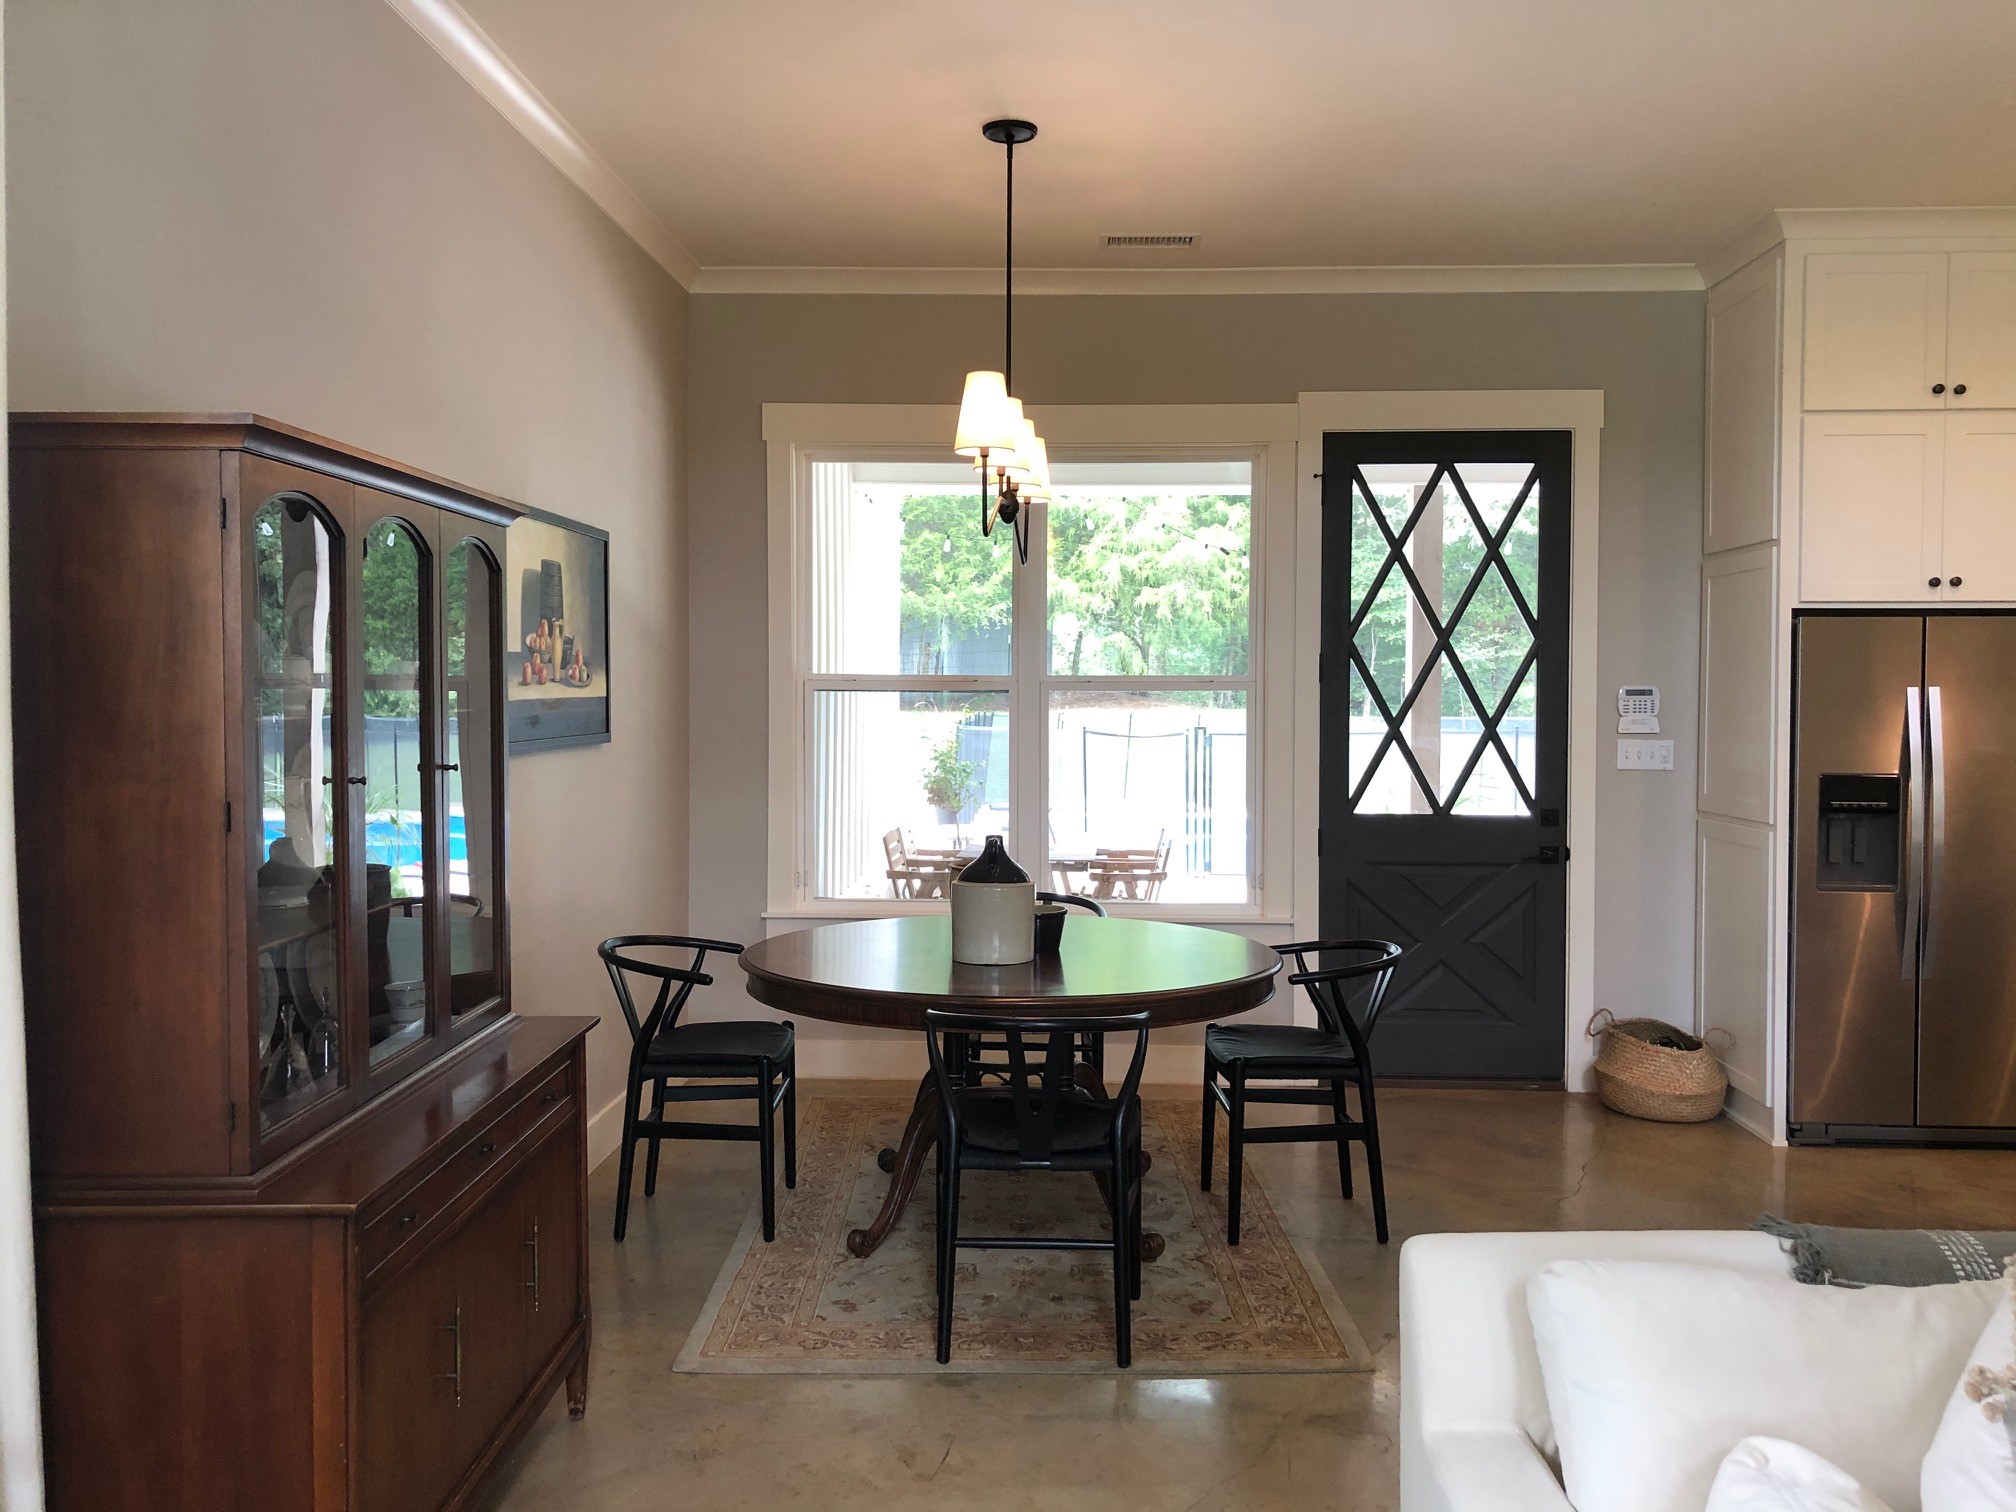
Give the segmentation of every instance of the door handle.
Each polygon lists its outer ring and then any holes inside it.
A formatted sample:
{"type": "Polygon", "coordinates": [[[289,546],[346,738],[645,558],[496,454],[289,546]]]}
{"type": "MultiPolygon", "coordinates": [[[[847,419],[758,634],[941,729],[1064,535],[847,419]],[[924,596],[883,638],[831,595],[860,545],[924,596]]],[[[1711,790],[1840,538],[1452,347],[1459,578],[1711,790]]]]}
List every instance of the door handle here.
{"type": "Polygon", "coordinates": [[[1922,874],[1921,858],[1926,829],[1925,804],[1927,783],[1923,751],[1923,714],[1920,689],[1914,685],[1905,690],[1902,748],[1900,752],[1900,778],[1904,788],[1906,829],[1901,886],[1898,893],[1898,936],[1900,979],[1907,981],[1916,980],[1919,954],[1922,874]]]}
{"type": "Polygon", "coordinates": [[[1542,845],[1531,855],[1521,858],[1523,863],[1544,864],[1549,865],[1562,863],[1569,856],[1567,847],[1547,845],[1542,845]]]}
{"type": "Polygon", "coordinates": [[[531,1279],[523,1284],[532,1291],[532,1309],[536,1314],[540,1309],[541,1292],[540,1251],[540,1237],[539,1226],[536,1221],[532,1226],[531,1237],[525,1242],[531,1253],[531,1279]]]}
{"type": "Polygon", "coordinates": [[[442,1375],[438,1378],[454,1382],[456,1406],[461,1408],[463,1393],[463,1376],[462,1311],[458,1300],[452,1324],[439,1326],[437,1331],[447,1331],[453,1335],[454,1355],[454,1368],[452,1373],[442,1375]]]}
{"type": "Polygon", "coordinates": [[[1927,867],[1924,884],[1922,974],[1931,975],[1939,926],[1945,855],[1946,809],[1942,690],[1935,684],[1925,689],[1928,773],[1927,867]]]}

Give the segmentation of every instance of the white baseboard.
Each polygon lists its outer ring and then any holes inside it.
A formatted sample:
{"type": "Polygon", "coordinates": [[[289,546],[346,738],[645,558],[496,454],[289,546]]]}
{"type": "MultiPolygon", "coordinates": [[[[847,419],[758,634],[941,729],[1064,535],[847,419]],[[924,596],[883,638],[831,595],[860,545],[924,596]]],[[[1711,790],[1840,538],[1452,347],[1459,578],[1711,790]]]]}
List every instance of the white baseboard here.
{"type": "Polygon", "coordinates": [[[1768,1144],[1775,1143],[1773,1119],[1770,1108],[1731,1085],[1724,1110],[1731,1121],[1768,1144]]]}

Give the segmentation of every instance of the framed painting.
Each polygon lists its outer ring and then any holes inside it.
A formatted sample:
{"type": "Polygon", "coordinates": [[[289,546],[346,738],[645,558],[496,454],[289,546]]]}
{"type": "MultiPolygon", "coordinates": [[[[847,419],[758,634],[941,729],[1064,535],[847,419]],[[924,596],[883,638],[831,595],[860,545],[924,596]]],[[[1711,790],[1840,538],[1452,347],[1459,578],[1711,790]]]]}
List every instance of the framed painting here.
{"type": "Polygon", "coordinates": [[[607,742],[611,739],[609,614],[609,536],[604,530],[535,509],[529,509],[507,530],[505,594],[508,750],[513,754],[607,742]]]}

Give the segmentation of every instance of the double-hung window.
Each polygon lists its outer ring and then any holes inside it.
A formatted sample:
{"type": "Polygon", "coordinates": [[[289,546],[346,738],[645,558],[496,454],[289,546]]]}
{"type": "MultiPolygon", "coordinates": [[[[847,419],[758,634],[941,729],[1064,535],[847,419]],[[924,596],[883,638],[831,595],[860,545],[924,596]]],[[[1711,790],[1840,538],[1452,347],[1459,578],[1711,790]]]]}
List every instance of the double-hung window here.
{"type": "Polygon", "coordinates": [[[794,913],[866,914],[942,908],[949,877],[997,833],[1043,888],[1098,897],[1112,910],[1248,918],[1262,913],[1260,564],[1266,448],[1058,446],[1053,453],[1054,502],[1035,511],[1029,562],[1018,565],[1008,531],[981,536],[976,474],[938,447],[790,447],[788,497],[773,495],[772,527],[789,526],[782,564],[773,557],[773,635],[772,740],[772,910],[794,913]]]}

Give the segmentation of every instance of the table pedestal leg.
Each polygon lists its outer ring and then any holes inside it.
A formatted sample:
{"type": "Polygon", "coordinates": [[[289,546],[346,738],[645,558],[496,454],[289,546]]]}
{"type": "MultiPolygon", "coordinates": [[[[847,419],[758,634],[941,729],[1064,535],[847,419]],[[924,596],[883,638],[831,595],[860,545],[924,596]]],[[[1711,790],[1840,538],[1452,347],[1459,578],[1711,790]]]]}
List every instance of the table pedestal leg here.
{"type": "Polygon", "coordinates": [[[897,1150],[880,1152],[877,1160],[883,1170],[892,1172],[892,1179],[880,1210],[868,1228],[851,1230],[846,1241],[849,1254],[864,1259],[878,1248],[899,1220],[915,1188],[927,1156],[936,1143],[939,1131],[940,1100],[934,1076],[928,1072],[919,1083],[915,1101],[897,1150]]]}
{"type": "MultiPolygon", "coordinates": [[[[893,1176],[881,1207],[869,1227],[850,1230],[846,1241],[849,1254],[861,1259],[873,1253],[894,1229],[915,1190],[926,1159],[938,1141],[940,1100],[934,1075],[927,1073],[919,1085],[911,1113],[897,1148],[878,1151],[878,1166],[893,1176]]],[[[1141,1255],[1145,1261],[1159,1261],[1167,1245],[1164,1236],[1155,1230],[1143,1230],[1141,1255]]],[[[1081,1065],[1077,1072],[1080,1081],[1103,1097],[1106,1093],[1089,1067],[1081,1065]]],[[[1152,1157],[1143,1152],[1142,1165],[1144,1176],[1152,1157]]]]}

